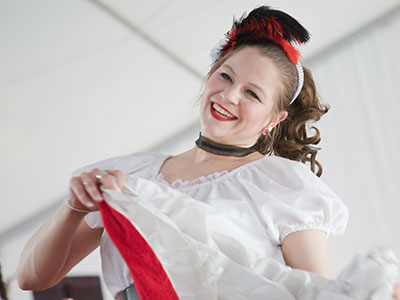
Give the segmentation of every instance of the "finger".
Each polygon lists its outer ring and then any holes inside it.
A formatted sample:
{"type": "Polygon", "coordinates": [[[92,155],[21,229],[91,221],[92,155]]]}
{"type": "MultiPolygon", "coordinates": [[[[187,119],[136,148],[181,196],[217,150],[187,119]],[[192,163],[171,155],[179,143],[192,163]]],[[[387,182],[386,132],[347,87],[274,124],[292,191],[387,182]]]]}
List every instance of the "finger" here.
{"type": "Polygon", "coordinates": [[[100,191],[97,184],[97,178],[90,173],[84,173],[86,172],[82,173],[80,177],[81,177],[82,183],[87,193],[93,200],[98,201],[102,201],[104,200],[100,191]]]}
{"type": "Polygon", "coordinates": [[[69,188],[69,197],[71,201],[70,204],[75,208],[84,210],[95,211],[99,209],[97,207],[89,208],[88,207],[83,205],[79,200],[72,190],[73,189],[69,188]]]}
{"type": "Polygon", "coordinates": [[[105,187],[103,188],[114,190],[118,190],[120,189],[117,183],[117,179],[112,174],[106,173],[108,174],[103,174],[99,179],[100,183],[105,187]]]}
{"type": "Polygon", "coordinates": [[[101,171],[101,170],[97,168],[95,168],[91,170],[90,173],[91,174],[94,176],[97,175],[95,174],[101,171]]]}
{"type": "Polygon", "coordinates": [[[82,183],[81,178],[78,176],[74,176],[76,177],[71,178],[70,184],[70,188],[75,195],[79,202],[83,205],[88,208],[92,208],[96,206],[95,205],[94,201],[88,194],[82,183]]]}
{"type": "Polygon", "coordinates": [[[126,182],[126,177],[124,173],[120,170],[105,170],[109,173],[114,176],[117,182],[118,187],[121,189],[125,186],[126,182]]]}

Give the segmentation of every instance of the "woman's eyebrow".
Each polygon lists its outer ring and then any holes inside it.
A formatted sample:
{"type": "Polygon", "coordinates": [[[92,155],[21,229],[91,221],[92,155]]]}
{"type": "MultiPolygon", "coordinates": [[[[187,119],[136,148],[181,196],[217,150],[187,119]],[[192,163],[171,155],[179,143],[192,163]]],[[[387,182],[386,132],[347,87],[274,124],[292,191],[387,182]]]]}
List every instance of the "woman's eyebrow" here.
{"type": "Polygon", "coordinates": [[[224,66],[228,68],[228,70],[229,68],[231,72],[236,76],[236,74],[231,66],[227,64],[224,64],[224,66]]]}
{"type": "MultiPolygon", "coordinates": [[[[247,83],[250,85],[254,87],[260,91],[263,95],[265,97],[267,97],[266,92],[260,87],[253,83],[247,83]]],[[[230,70],[233,74],[234,75],[236,76],[236,74],[231,66],[227,64],[222,65],[224,66],[230,70]]]]}

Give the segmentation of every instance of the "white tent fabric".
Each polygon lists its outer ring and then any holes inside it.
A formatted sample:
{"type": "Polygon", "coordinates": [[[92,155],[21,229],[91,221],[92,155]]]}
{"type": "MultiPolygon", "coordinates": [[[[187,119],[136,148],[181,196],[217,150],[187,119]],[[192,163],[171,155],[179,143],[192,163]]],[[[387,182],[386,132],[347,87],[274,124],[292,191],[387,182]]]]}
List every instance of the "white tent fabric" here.
{"type": "MultiPolygon", "coordinates": [[[[153,112],[154,102],[144,101],[149,98],[149,91],[159,99],[168,92],[173,100],[167,107],[179,108],[184,112],[176,118],[186,128],[154,126],[150,134],[166,137],[179,130],[190,129],[157,149],[165,153],[176,153],[191,146],[198,133],[196,124],[192,124],[193,117],[188,115],[188,104],[182,110],[182,99],[192,99],[199,88],[199,80],[187,74],[130,32],[123,30],[112,20],[94,8],[89,1],[69,1],[67,7],[64,1],[43,1],[39,4],[26,2],[23,11],[15,1],[3,1],[0,33],[3,42],[0,51],[2,62],[0,77],[0,133],[2,140],[0,177],[5,195],[2,201],[1,231],[17,223],[16,218],[25,219],[31,215],[33,209],[42,210],[64,191],[68,172],[81,165],[110,156],[134,150],[147,150],[157,144],[153,142],[145,149],[136,148],[148,142],[149,134],[137,144],[121,140],[119,135],[109,129],[110,122],[99,122],[99,118],[107,118],[109,103],[121,103],[126,106],[124,117],[114,122],[116,126],[133,128],[132,114],[142,121],[147,114],[139,114],[135,108],[133,99],[140,102],[141,111],[154,114],[151,119],[166,124],[170,118],[163,118],[167,105],[153,112]],[[148,57],[155,58],[159,67],[157,72],[141,74],[144,80],[136,82],[144,91],[136,90],[131,81],[135,68],[142,70],[148,57]],[[168,80],[169,90],[165,92],[150,85],[148,79],[165,80],[173,71],[177,80],[185,80],[186,86],[173,85],[175,81],[168,80]],[[100,148],[96,144],[105,132],[113,139],[113,143],[119,143],[118,151],[106,144],[100,148]],[[45,178],[38,175],[44,173],[51,177],[51,186],[46,187],[45,178]],[[86,143],[84,147],[77,148],[65,143],[66,139],[80,145],[86,143]],[[51,43],[47,33],[57,33],[59,38],[51,43]],[[132,58],[132,53],[142,53],[141,59],[132,58]],[[87,115],[100,102],[100,110],[87,115]],[[35,180],[20,182],[21,175],[35,180]],[[61,159],[56,153],[69,152],[61,159]],[[64,48],[66,38],[68,42],[70,52],[64,48]],[[23,40],[24,34],[29,34],[29,42],[23,40]],[[49,48],[54,55],[50,57],[45,49],[49,48]],[[86,47],[76,48],[77,42],[86,47]],[[15,45],[19,50],[14,50],[9,45],[15,45]],[[48,20],[52,26],[44,24],[48,20]]],[[[397,116],[400,106],[397,88],[400,82],[400,64],[397,54],[400,43],[400,14],[395,13],[317,57],[304,62],[312,70],[324,100],[333,108],[318,124],[322,135],[320,159],[324,167],[323,179],[346,203],[350,210],[349,226],[345,234],[330,240],[331,260],[334,274],[343,267],[356,252],[364,252],[376,245],[388,246],[400,257],[400,241],[396,238],[400,227],[398,185],[400,181],[400,159],[398,155],[400,122],[397,116]]],[[[27,231],[8,238],[0,247],[3,271],[7,278],[13,278],[16,262],[24,242],[41,220],[27,231]]],[[[13,280],[13,299],[31,299],[18,292],[13,280]]],[[[97,260],[84,270],[96,270],[97,260]]],[[[365,2],[359,1],[357,5],[364,6],[365,2]]]]}

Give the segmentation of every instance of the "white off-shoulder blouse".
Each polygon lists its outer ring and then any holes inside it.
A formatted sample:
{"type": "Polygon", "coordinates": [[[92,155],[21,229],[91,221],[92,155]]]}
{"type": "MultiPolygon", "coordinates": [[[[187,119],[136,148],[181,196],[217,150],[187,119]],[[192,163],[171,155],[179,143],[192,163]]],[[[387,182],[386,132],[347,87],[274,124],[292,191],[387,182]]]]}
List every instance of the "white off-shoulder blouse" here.
{"type": "MultiPolygon", "coordinates": [[[[300,230],[320,230],[326,232],[327,236],[344,232],[348,219],[348,209],[340,198],[303,163],[275,156],[266,156],[261,159],[248,163],[231,171],[222,171],[190,181],[177,180],[170,184],[164,180],[163,176],[159,171],[163,163],[169,156],[161,154],[146,152],[140,152],[108,159],[81,168],[73,172],[73,176],[94,168],[122,170],[126,175],[133,174],[158,183],[165,184],[200,201],[207,203],[223,211],[227,217],[234,221],[237,226],[231,231],[247,235],[247,244],[249,248],[258,253],[284,263],[280,246],[287,235],[300,230]]],[[[130,272],[105,231],[101,240],[100,247],[104,280],[108,288],[117,300],[121,297],[121,291],[132,283],[130,272]]],[[[85,218],[88,225],[92,228],[102,227],[102,222],[98,211],[88,214],[85,218]]]]}

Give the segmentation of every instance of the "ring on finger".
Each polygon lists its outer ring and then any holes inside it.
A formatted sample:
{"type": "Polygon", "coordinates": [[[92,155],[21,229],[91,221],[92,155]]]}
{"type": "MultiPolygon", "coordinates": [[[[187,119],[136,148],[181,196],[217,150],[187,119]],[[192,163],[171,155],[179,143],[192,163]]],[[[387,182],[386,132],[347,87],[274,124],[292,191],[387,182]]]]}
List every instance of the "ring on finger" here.
{"type": "Polygon", "coordinates": [[[102,177],[103,176],[108,174],[106,171],[102,170],[103,171],[99,171],[95,176],[96,178],[101,179],[102,177]]]}

